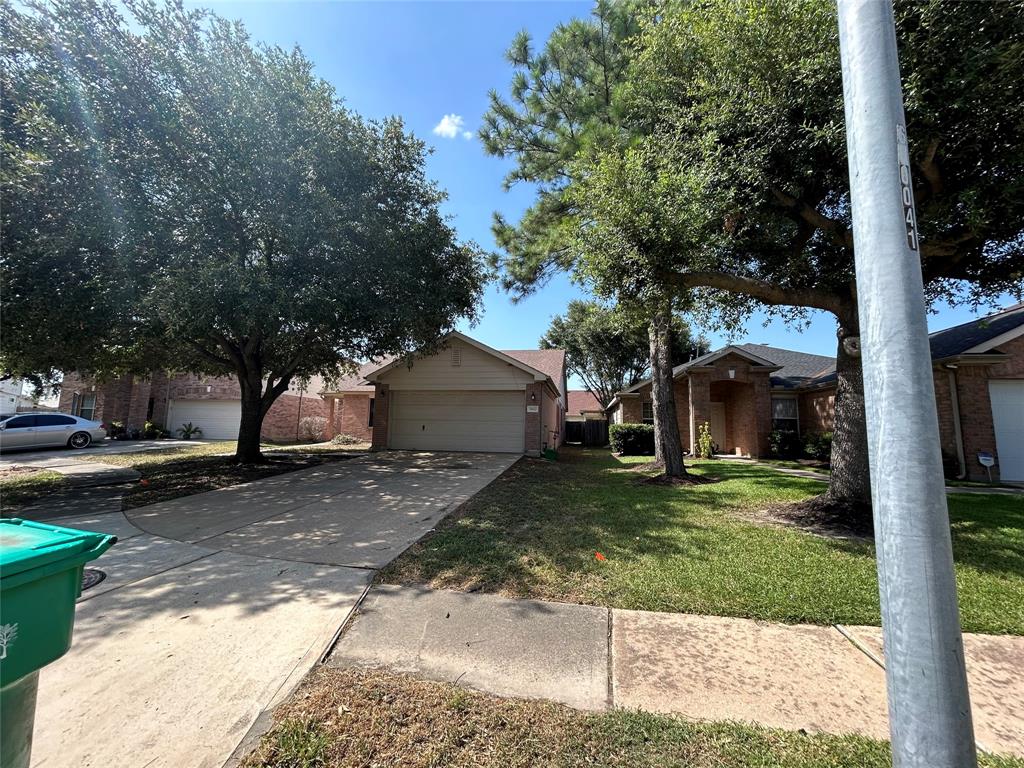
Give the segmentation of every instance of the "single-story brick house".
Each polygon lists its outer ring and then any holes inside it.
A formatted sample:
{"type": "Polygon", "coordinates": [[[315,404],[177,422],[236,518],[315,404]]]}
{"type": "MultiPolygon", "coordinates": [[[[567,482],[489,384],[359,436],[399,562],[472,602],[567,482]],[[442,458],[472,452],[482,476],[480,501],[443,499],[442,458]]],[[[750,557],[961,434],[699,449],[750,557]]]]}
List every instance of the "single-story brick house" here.
{"type": "MultiPolygon", "coordinates": [[[[174,434],[185,422],[201,428],[203,439],[237,439],[240,420],[240,392],[237,380],[227,377],[207,377],[191,374],[170,374],[156,370],[150,376],[124,376],[102,384],[73,372],[65,374],[61,387],[58,410],[109,424],[115,421],[121,422],[128,428],[141,429],[146,421],[156,422],[174,434]]],[[[327,417],[327,407],[319,395],[322,385],[319,380],[312,380],[304,387],[297,382],[276,400],[263,421],[262,439],[282,442],[300,440],[300,420],[310,416],[327,417]]]]}
{"type": "Polygon", "coordinates": [[[561,350],[495,350],[457,331],[446,336],[439,352],[411,360],[393,359],[364,364],[356,374],[322,393],[328,404],[328,420],[341,432],[371,440],[374,449],[386,449],[507,452],[538,455],[544,450],[562,445],[566,401],[565,351],[561,350]]]}
{"type": "MultiPolygon", "coordinates": [[[[726,346],[674,368],[677,414],[683,445],[693,452],[697,427],[706,421],[720,452],[761,457],[768,455],[768,439],[772,429],[792,430],[804,435],[833,429],[836,379],[834,358],[755,344],[726,346]]],[[[979,454],[991,454],[995,459],[992,476],[1005,482],[1024,482],[1024,303],[930,335],[942,451],[951,475],[987,480],[986,470],[978,461],[979,454]]],[[[650,380],[618,393],[607,409],[612,423],[653,421],[650,380]]]]}
{"type": "Polygon", "coordinates": [[[566,421],[607,420],[607,415],[597,396],[588,390],[569,390],[567,399],[568,405],[566,413],[566,421]]]}

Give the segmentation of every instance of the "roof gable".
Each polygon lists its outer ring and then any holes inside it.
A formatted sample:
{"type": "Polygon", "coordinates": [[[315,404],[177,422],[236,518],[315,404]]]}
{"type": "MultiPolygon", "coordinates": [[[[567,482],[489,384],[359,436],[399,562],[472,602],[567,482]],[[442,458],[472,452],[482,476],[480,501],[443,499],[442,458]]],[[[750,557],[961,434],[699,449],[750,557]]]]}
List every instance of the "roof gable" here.
{"type": "Polygon", "coordinates": [[[930,334],[929,339],[932,359],[942,359],[962,354],[976,354],[985,352],[1017,335],[1024,334],[1024,304],[1017,304],[999,312],[930,334]]]}
{"type": "Polygon", "coordinates": [[[560,393],[564,394],[563,385],[565,378],[565,350],[557,349],[544,349],[540,350],[502,350],[503,354],[513,358],[547,375],[553,382],[560,393]]]}

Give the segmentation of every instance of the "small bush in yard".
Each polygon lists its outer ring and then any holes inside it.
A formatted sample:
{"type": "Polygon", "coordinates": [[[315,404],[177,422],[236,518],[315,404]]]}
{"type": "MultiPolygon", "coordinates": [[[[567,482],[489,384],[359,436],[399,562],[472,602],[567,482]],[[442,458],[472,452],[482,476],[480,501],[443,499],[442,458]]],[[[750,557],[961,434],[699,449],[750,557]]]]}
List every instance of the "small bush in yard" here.
{"type": "Polygon", "coordinates": [[[807,436],[805,440],[804,450],[809,457],[823,461],[830,461],[832,441],[833,436],[831,432],[823,433],[812,433],[807,436]]]}
{"type": "Polygon", "coordinates": [[[710,432],[710,426],[708,422],[704,422],[698,429],[697,450],[698,458],[709,459],[713,458],[717,449],[710,432]]]}
{"type": "Polygon", "coordinates": [[[609,440],[613,452],[625,455],[654,455],[654,425],[633,423],[611,424],[609,430],[609,440]]]}
{"type": "Polygon", "coordinates": [[[353,445],[365,442],[357,437],[347,434],[338,434],[332,438],[331,443],[335,445],[353,445]]]}
{"type": "Polygon", "coordinates": [[[322,441],[325,434],[327,425],[327,419],[319,416],[307,416],[299,420],[299,434],[301,439],[309,441],[322,441]]]}
{"type": "Polygon", "coordinates": [[[769,446],[771,455],[776,458],[791,459],[796,459],[801,458],[804,446],[796,432],[780,430],[773,430],[769,436],[769,446]]]}

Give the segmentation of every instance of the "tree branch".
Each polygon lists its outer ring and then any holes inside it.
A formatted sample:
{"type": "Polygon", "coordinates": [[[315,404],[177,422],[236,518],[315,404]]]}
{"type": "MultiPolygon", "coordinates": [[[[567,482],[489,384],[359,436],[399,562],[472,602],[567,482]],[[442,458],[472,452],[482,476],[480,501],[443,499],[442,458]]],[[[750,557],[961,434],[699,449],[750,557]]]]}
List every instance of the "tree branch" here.
{"type": "Polygon", "coordinates": [[[773,185],[770,190],[774,197],[784,206],[794,212],[799,218],[817,229],[821,229],[829,235],[835,243],[843,247],[852,248],[853,244],[852,230],[841,221],[824,215],[813,206],[804,201],[794,197],[773,185]]]}
{"type": "Polygon", "coordinates": [[[776,306],[798,306],[815,308],[832,313],[843,323],[855,318],[855,306],[852,300],[835,292],[812,288],[789,288],[777,284],[729,273],[710,271],[683,273],[663,273],[662,276],[668,284],[680,289],[704,287],[747,295],[765,304],[776,306]]]}

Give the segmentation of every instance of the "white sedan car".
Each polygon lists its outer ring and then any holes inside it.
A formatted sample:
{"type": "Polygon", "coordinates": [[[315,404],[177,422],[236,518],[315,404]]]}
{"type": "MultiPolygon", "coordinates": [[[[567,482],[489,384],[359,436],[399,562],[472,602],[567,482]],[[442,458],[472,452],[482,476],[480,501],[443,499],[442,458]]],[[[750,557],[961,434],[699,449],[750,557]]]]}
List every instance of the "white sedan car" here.
{"type": "Polygon", "coordinates": [[[30,413],[4,414],[0,415],[0,451],[31,449],[49,447],[69,447],[79,449],[88,447],[94,441],[103,441],[107,435],[105,427],[101,422],[89,420],[63,413],[46,412],[30,413]]]}

